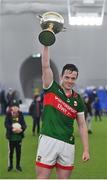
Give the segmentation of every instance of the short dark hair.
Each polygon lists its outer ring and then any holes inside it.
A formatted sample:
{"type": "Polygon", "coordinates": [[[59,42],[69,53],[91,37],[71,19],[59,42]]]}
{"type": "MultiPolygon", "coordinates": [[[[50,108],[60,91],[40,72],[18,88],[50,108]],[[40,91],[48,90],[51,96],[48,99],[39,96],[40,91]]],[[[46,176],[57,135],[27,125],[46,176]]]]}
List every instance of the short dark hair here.
{"type": "Polygon", "coordinates": [[[78,76],[78,72],[79,72],[77,67],[73,64],[67,64],[63,67],[62,72],[62,77],[65,71],[66,70],[70,70],[72,73],[72,71],[76,71],[77,73],[77,78],[78,76]]]}

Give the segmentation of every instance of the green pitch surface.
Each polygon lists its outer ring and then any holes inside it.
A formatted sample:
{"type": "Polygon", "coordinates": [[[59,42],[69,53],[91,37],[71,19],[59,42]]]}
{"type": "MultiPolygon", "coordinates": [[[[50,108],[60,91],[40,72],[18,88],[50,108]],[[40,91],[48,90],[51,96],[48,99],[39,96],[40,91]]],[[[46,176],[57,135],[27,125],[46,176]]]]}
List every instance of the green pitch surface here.
{"type": "MultiPolygon", "coordinates": [[[[83,163],[81,159],[82,155],[82,147],[79,135],[76,124],[75,122],[75,129],[76,147],[76,151],[75,168],[72,173],[72,179],[107,179],[107,118],[105,115],[102,122],[96,122],[93,120],[92,128],[93,132],[94,133],[89,135],[90,152],[91,158],[89,162],[83,163]]],[[[7,171],[8,161],[8,155],[7,157],[8,151],[8,142],[6,138],[5,138],[4,117],[0,115],[0,179],[36,179],[35,168],[34,164],[37,146],[38,138],[37,136],[32,136],[32,131],[31,133],[32,125],[32,121],[31,117],[25,115],[25,119],[27,124],[27,129],[25,133],[25,138],[23,139],[22,146],[22,153],[21,164],[23,171],[21,172],[16,171],[15,166],[15,160],[14,163],[14,169],[10,172],[7,171]]],[[[55,170],[54,168],[51,178],[56,180],[55,170]]],[[[14,161],[15,159],[15,153],[14,155],[14,161]]]]}

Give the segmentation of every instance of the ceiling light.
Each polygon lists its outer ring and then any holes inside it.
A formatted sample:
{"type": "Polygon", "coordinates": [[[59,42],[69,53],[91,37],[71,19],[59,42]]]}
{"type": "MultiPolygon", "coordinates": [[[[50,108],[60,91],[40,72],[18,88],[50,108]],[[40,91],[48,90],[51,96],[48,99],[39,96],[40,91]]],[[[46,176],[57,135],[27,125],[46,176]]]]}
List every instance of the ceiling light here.
{"type": "Polygon", "coordinates": [[[95,0],[83,0],[83,3],[86,4],[94,4],[95,2],[95,0]]]}
{"type": "Polygon", "coordinates": [[[101,26],[103,22],[104,16],[105,4],[105,0],[102,0],[102,5],[100,1],[100,8],[96,8],[98,7],[96,5],[92,5],[92,8],[90,8],[90,4],[88,7],[88,3],[87,5],[82,4],[83,2],[87,3],[91,2],[91,3],[95,3],[95,0],[91,1],[93,0],[85,0],[81,1],[67,0],[68,14],[68,20],[70,25],[76,25],[93,26],[101,26]],[[93,12],[93,8],[94,6],[94,10],[93,12]]]}

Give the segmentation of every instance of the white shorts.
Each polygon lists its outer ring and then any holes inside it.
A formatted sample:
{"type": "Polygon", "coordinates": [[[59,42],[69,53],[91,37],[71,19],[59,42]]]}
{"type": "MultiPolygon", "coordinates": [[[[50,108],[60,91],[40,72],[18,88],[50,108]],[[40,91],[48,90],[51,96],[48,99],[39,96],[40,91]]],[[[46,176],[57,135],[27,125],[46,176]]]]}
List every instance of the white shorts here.
{"type": "Polygon", "coordinates": [[[38,166],[51,169],[51,168],[56,167],[58,167],[67,170],[72,170],[74,167],[74,159],[75,149],[75,145],[69,144],[65,142],[52,138],[48,136],[42,135],[40,135],[39,143],[38,148],[36,160],[36,166],[38,166]]]}

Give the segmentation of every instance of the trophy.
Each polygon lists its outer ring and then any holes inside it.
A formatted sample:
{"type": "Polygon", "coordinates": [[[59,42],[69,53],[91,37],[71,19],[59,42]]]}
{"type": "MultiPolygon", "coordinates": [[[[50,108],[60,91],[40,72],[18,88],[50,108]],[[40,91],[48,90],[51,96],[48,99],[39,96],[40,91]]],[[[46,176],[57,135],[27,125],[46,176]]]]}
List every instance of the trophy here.
{"type": "Polygon", "coordinates": [[[55,34],[61,32],[59,31],[63,31],[65,28],[63,27],[64,21],[63,17],[58,13],[54,12],[48,12],[44,13],[41,17],[41,15],[37,16],[40,18],[40,23],[42,30],[39,35],[39,39],[40,43],[46,46],[50,46],[55,43],[56,39],[55,34]]]}

